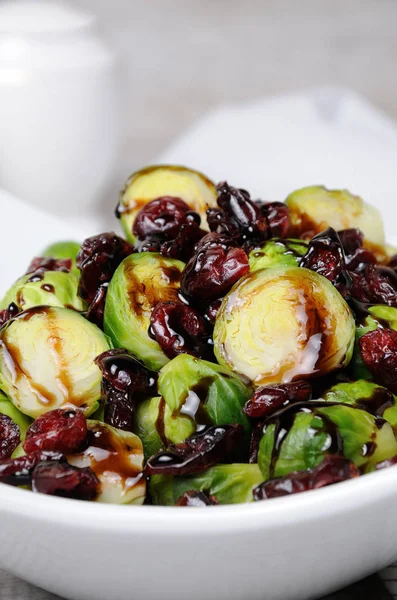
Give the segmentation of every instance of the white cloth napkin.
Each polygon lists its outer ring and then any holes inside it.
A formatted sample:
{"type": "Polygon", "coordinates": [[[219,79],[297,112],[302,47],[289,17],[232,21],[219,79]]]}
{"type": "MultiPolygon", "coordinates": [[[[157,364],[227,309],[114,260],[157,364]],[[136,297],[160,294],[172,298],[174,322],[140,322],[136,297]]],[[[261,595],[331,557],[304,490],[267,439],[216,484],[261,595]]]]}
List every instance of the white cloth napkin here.
{"type": "MultiPolygon", "coordinates": [[[[229,183],[250,189],[252,196],[269,200],[283,200],[292,190],[306,185],[322,183],[330,187],[346,187],[380,208],[384,217],[387,235],[390,240],[395,234],[397,215],[397,125],[355,94],[347,90],[335,88],[322,88],[305,92],[263,99],[249,104],[224,106],[206,115],[168,148],[155,162],[173,162],[188,165],[201,170],[216,181],[228,178],[229,183]]],[[[2,226],[0,236],[0,293],[4,292],[16,277],[23,273],[32,256],[37,255],[49,243],[57,239],[74,239],[78,241],[98,232],[99,222],[93,214],[92,224],[80,220],[78,215],[69,222],[46,213],[0,190],[0,214],[2,226]]],[[[105,221],[108,229],[118,229],[113,205],[109,205],[105,221]]]]}

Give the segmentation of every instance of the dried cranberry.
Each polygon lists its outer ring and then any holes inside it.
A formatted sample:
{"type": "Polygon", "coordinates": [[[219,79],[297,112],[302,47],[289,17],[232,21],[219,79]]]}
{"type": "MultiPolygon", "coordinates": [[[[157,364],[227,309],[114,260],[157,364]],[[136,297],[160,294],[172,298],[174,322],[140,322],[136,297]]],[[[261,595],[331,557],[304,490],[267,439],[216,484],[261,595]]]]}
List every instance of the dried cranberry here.
{"type": "Polygon", "coordinates": [[[96,476],[90,468],[77,468],[66,463],[54,462],[42,462],[35,467],[32,474],[32,488],[34,492],[69,498],[84,500],[90,500],[94,499],[98,492],[99,482],[96,476]]]}
{"type": "Polygon", "coordinates": [[[300,259],[300,266],[316,272],[325,277],[334,284],[335,287],[345,296],[352,283],[346,269],[345,257],[341,242],[337,233],[333,228],[330,227],[323,232],[313,237],[309,244],[308,252],[300,259]]]}
{"type": "Polygon", "coordinates": [[[290,227],[290,217],[288,207],[283,202],[271,202],[261,205],[261,213],[266,217],[272,237],[287,238],[290,227]]]}
{"type": "Polygon", "coordinates": [[[397,332],[391,329],[380,328],[369,332],[359,339],[359,345],[363,361],[373,376],[376,382],[386,387],[396,394],[397,392],[397,332]]]}
{"type": "Polygon", "coordinates": [[[155,395],[156,391],[157,373],[149,370],[125,349],[112,349],[101,354],[94,360],[102,372],[102,392],[106,401],[105,410],[105,422],[117,428],[128,431],[132,431],[136,401],[146,396],[155,395]]]}
{"type": "Polygon", "coordinates": [[[219,298],[210,303],[207,308],[204,314],[204,318],[212,325],[214,325],[216,320],[216,318],[222,303],[222,298],[219,298]]]}
{"type": "Polygon", "coordinates": [[[31,262],[26,272],[26,274],[34,273],[38,271],[42,272],[49,271],[53,271],[70,272],[73,264],[72,259],[57,259],[45,257],[35,257],[31,262]]]}
{"type": "Polygon", "coordinates": [[[196,216],[192,217],[190,208],[181,198],[169,197],[165,196],[153,200],[149,202],[138,212],[133,225],[133,233],[140,239],[149,239],[153,237],[160,237],[165,240],[175,238],[177,235],[181,226],[187,222],[192,221],[198,222],[196,216]]]}
{"type": "Polygon", "coordinates": [[[323,487],[346,480],[360,476],[358,468],[349,460],[341,456],[328,455],[321,464],[311,470],[299,472],[293,472],[286,476],[273,479],[263,483],[254,489],[253,493],[255,501],[263,500],[302,492],[323,487]]]}
{"type": "Polygon", "coordinates": [[[217,505],[219,504],[214,496],[209,496],[205,493],[201,491],[189,490],[182,494],[176,503],[176,506],[180,506],[199,507],[211,505],[217,505]]]}
{"type": "Polygon", "coordinates": [[[192,221],[181,226],[176,236],[173,240],[165,241],[161,246],[161,254],[167,257],[177,259],[186,262],[194,255],[195,244],[206,235],[206,232],[200,228],[196,222],[192,221]]]}
{"type": "Polygon", "coordinates": [[[150,239],[136,240],[134,246],[134,252],[138,253],[143,252],[160,252],[163,242],[161,238],[157,239],[152,238],[150,239]]]}
{"type": "Polygon", "coordinates": [[[162,302],[157,304],[152,312],[150,320],[150,333],[160,346],[168,358],[173,358],[179,354],[186,353],[199,357],[206,358],[212,358],[212,346],[210,346],[211,337],[207,329],[206,323],[201,315],[193,308],[179,302],[162,302]]]}
{"type": "Polygon", "coordinates": [[[124,258],[133,252],[132,246],[114,233],[110,232],[97,235],[85,240],[77,256],[76,264],[81,272],[78,292],[81,297],[89,303],[93,301],[100,285],[109,282],[115,271],[124,258]]]}
{"type": "Polygon", "coordinates": [[[55,409],[39,417],[31,424],[26,433],[26,437],[23,446],[27,454],[37,451],[51,451],[65,453],[71,453],[79,450],[84,443],[87,435],[87,426],[85,417],[80,410],[60,409],[55,409]]]}
{"type": "Polygon", "coordinates": [[[7,308],[1,311],[0,312],[0,328],[7,322],[14,317],[21,311],[15,303],[10,303],[7,308]]]}
{"type": "Polygon", "coordinates": [[[209,209],[207,212],[207,221],[211,230],[218,233],[225,233],[236,238],[239,244],[244,246],[247,250],[265,241],[269,236],[269,227],[267,219],[261,212],[260,207],[251,199],[249,194],[246,190],[238,189],[228,185],[227,182],[221,182],[217,187],[218,196],[217,201],[219,209],[209,209]]]}
{"type": "Polygon", "coordinates": [[[8,416],[0,413],[0,460],[10,457],[20,442],[20,431],[19,426],[8,416]]]}
{"type": "Polygon", "coordinates": [[[233,452],[239,444],[243,433],[243,429],[241,425],[226,425],[224,426],[206,426],[199,432],[187,439],[182,443],[177,445],[171,444],[167,450],[160,452],[149,459],[146,465],[146,473],[149,475],[159,474],[174,475],[188,475],[197,473],[217,463],[224,458],[226,454],[233,452]]]}
{"type": "Polygon", "coordinates": [[[94,297],[88,308],[86,315],[86,318],[91,322],[98,326],[99,328],[103,329],[103,323],[105,304],[106,296],[108,287],[108,283],[104,283],[97,289],[94,297]]]}
{"type": "Polygon", "coordinates": [[[397,274],[393,269],[383,266],[371,264],[366,264],[362,272],[358,273],[351,272],[350,275],[352,279],[353,283],[350,293],[352,297],[362,303],[375,304],[385,304],[393,307],[397,307],[397,274]]]}
{"type": "Polygon", "coordinates": [[[388,468],[397,464],[397,455],[396,455],[392,457],[392,458],[384,460],[376,464],[375,468],[376,470],[380,470],[386,468],[388,468]]]}
{"type": "Polygon", "coordinates": [[[16,458],[4,460],[0,461],[0,482],[12,485],[26,485],[30,483],[31,479],[31,474],[35,466],[41,462],[46,461],[65,461],[65,457],[61,453],[42,451],[44,452],[36,452],[16,458]]]}
{"type": "Polygon", "coordinates": [[[243,410],[248,416],[262,419],[271,415],[283,407],[292,402],[304,402],[310,399],[312,391],[310,383],[306,381],[297,381],[290,383],[263,386],[256,389],[254,393],[246,403],[243,410]]]}
{"type": "Polygon", "coordinates": [[[206,304],[224,295],[232,286],[238,280],[249,271],[249,264],[247,254],[240,248],[233,247],[233,241],[226,236],[214,233],[209,233],[196,245],[196,252],[186,265],[181,277],[181,291],[183,295],[199,304],[206,304]]]}

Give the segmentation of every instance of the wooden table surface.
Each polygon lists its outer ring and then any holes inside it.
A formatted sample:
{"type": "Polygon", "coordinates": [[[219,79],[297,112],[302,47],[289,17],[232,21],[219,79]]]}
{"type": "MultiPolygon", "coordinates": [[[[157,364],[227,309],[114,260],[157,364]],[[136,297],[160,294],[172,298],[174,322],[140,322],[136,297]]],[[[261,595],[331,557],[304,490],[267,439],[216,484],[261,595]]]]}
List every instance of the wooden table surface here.
{"type": "MultiPolygon", "coordinates": [[[[121,155],[118,177],[122,178],[135,168],[148,162],[159,153],[194,120],[210,109],[223,103],[244,101],[267,95],[323,84],[340,85],[353,88],[397,120],[396,34],[397,4],[394,0],[284,0],[152,0],[75,0],[75,4],[97,13],[104,32],[118,49],[124,63],[125,103],[126,108],[125,127],[126,141],[121,155]]],[[[35,588],[0,569],[0,600],[55,600],[55,596],[35,588]]],[[[370,581],[332,598],[342,600],[357,598],[386,599],[385,591],[375,591],[376,581],[370,581]]],[[[385,577],[392,592],[397,592],[397,567],[386,570],[385,577]]]]}

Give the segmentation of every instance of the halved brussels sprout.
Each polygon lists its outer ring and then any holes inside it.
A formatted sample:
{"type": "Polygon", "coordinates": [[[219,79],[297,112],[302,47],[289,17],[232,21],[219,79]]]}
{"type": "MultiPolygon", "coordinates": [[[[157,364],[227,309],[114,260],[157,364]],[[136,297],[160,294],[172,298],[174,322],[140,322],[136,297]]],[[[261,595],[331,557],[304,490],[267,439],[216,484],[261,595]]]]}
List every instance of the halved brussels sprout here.
{"type": "Polygon", "coordinates": [[[375,383],[361,379],[353,382],[345,382],[337,384],[331,387],[324,396],[324,400],[333,403],[338,402],[351,405],[363,409],[372,414],[383,418],[391,424],[395,430],[397,427],[397,397],[392,394],[389,390],[375,383]]]}
{"type": "Polygon", "coordinates": [[[241,279],[224,298],[216,319],[214,331],[215,354],[220,364],[247,378],[256,385],[275,383],[285,383],[297,378],[312,375],[324,375],[347,365],[351,359],[354,342],[355,325],[351,311],[342,297],[329,281],[317,273],[300,267],[276,267],[253,272],[241,279]]]}
{"type": "Polygon", "coordinates": [[[143,475],[143,450],[141,441],[138,436],[130,432],[120,430],[98,421],[87,420],[88,433],[88,447],[80,454],[74,454],[67,457],[69,463],[80,468],[90,467],[100,481],[100,491],[95,500],[102,503],[125,504],[143,504],[146,490],[146,481],[143,475]]]}
{"type": "Polygon", "coordinates": [[[236,464],[219,465],[209,468],[200,475],[183,477],[175,476],[157,475],[151,477],[150,488],[154,505],[175,505],[180,496],[187,491],[191,490],[202,491],[216,498],[219,504],[231,504],[253,502],[253,489],[263,481],[263,476],[257,464],[236,464]]]}
{"type": "Polygon", "coordinates": [[[41,256],[50,258],[59,259],[71,259],[73,264],[72,272],[77,275],[79,275],[79,271],[76,266],[76,258],[81,246],[78,242],[72,241],[60,241],[52,244],[46,247],[41,254],[41,256]]]}
{"type": "Polygon", "coordinates": [[[118,267],[109,285],[106,300],[104,315],[104,329],[106,334],[110,336],[115,346],[128,349],[144,362],[147,367],[154,370],[158,370],[169,360],[164,353],[157,342],[149,336],[150,316],[155,305],[160,302],[178,300],[178,291],[180,283],[180,277],[185,264],[177,260],[166,258],[157,253],[144,252],[128,256],[118,267]]]}
{"type": "Polygon", "coordinates": [[[77,295],[78,283],[78,279],[72,272],[68,273],[60,271],[46,271],[38,277],[31,274],[25,275],[16,281],[8,291],[0,303],[0,310],[5,309],[9,304],[14,303],[23,310],[37,306],[43,305],[70,308],[77,311],[83,311],[86,307],[84,301],[77,295]]]}
{"type": "Polygon", "coordinates": [[[158,381],[158,390],[161,396],[147,400],[138,405],[136,417],[136,431],[141,438],[145,449],[145,456],[150,456],[171,443],[179,444],[195,433],[198,425],[209,424],[216,425],[241,424],[247,433],[246,442],[251,429],[250,421],[242,411],[242,407],[253,391],[227,370],[215,364],[184,354],[176,357],[161,369],[158,381]]]}
{"type": "Polygon", "coordinates": [[[366,203],[358,196],[352,194],[346,190],[329,190],[323,186],[312,186],[297,190],[288,196],[286,203],[289,209],[293,234],[300,237],[306,234],[311,237],[330,226],[337,231],[353,227],[361,230],[368,241],[377,245],[384,245],[385,241],[384,230],[381,215],[375,207],[366,203]]]}
{"type": "Polygon", "coordinates": [[[4,395],[0,392],[0,414],[3,414],[9,417],[18,425],[20,432],[20,437],[22,443],[25,440],[26,432],[32,422],[32,420],[17,409],[15,405],[4,395]]]}
{"type": "Polygon", "coordinates": [[[96,410],[101,393],[101,371],[94,362],[94,358],[111,347],[109,341],[102,331],[75,311],[56,307],[41,306],[29,309],[19,315],[0,330],[0,386],[18,409],[25,414],[35,418],[51,410],[68,404],[80,407],[87,415],[96,410]]]}
{"type": "Polygon", "coordinates": [[[306,253],[308,248],[308,243],[302,240],[292,239],[274,239],[267,242],[262,248],[252,250],[249,254],[249,263],[251,272],[266,268],[278,266],[298,266],[300,257],[306,253]]]}
{"type": "Polygon", "coordinates": [[[150,201],[163,196],[168,196],[180,198],[202,217],[202,227],[206,230],[206,209],[216,205],[217,194],[214,183],[201,173],[183,166],[169,165],[155,165],[133,173],[127,180],[120,194],[120,201],[117,209],[126,238],[132,243],[136,240],[132,232],[132,228],[136,215],[143,206],[150,201]]]}
{"type": "Polygon", "coordinates": [[[397,442],[392,428],[389,423],[378,419],[364,410],[344,405],[334,405],[328,407],[318,406],[310,410],[306,407],[305,412],[285,413],[281,422],[267,425],[259,446],[258,463],[265,479],[287,475],[292,472],[313,468],[321,462],[326,454],[342,454],[366,472],[373,469],[377,463],[397,455],[397,442]]]}

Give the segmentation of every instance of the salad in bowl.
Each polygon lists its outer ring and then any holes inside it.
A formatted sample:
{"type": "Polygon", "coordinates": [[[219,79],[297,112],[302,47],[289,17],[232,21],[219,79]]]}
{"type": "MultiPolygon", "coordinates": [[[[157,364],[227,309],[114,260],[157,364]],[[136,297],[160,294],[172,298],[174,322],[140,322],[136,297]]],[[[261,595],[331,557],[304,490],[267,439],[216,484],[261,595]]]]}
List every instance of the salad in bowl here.
{"type": "Polygon", "coordinates": [[[0,303],[0,482],[49,495],[114,504],[147,504],[188,507],[257,502],[320,488],[397,464],[397,254],[385,241],[381,217],[376,209],[348,191],[312,186],[292,192],[284,203],[252,198],[248,192],[224,181],[216,185],[201,173],[182,166],[158,165],[134,173],[124,185],[116,211],[125,237],[108,231],[80,242],[62,241],[44,249],[18,277],[0,303]]]}

